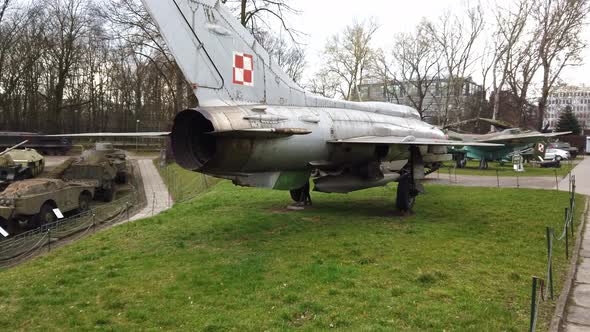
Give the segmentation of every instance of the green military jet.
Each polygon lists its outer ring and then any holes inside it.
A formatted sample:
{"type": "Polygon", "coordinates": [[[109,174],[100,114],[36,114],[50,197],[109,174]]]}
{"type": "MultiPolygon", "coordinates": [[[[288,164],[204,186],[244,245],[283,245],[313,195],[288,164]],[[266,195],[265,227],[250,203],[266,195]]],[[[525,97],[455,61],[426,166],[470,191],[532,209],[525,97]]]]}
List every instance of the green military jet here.
{"type": "Polygon", "coordinates": [[[491,143],[502,144],[502,146],[461,146],[460,142],[449,150],[454,155],[458,168],[464,168],[468,159],[480,160],[480,169],[488,169],[488,161],[502,161],[509,160],[508,156],[515,153],[533,148],[534,155],[543,158],[546,150],[546,143],[547,139],[559,136],[571,134],[571,132],[543,133],[537,131],[518,128],[508,128],[501,122],[488,119],[477,119],[488,122],[497,127],[503,128],[502,131],[485,134],[481,135],[477,134],[463,134],[451,131],[447,132],[449,139],[467,143],[491,143]]]}

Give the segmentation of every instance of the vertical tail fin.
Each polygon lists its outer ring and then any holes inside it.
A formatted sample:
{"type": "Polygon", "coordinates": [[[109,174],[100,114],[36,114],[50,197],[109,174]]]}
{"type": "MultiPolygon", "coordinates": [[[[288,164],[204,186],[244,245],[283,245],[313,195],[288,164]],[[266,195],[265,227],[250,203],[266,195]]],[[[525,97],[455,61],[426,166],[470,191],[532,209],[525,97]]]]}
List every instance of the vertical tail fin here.
{"type": "Polygon", "coordinates": [[[304,106],[306,102],[305,92],[283,72],[251,35],[218,0],[142,0],[152,17],[158,25],[162,34],[186,78],[192,85],[201,106],[210,106],[252,104],[266,104],[304,106]]]}
{"type": "Polygon", "coordinates": [[[536,143],[534,146],[534,151],[533,153],[536,159],[543,161],[545,157],[546,152],[548,147],[546,143],[544,142],[539,142],[541,143],[536,143]]]}

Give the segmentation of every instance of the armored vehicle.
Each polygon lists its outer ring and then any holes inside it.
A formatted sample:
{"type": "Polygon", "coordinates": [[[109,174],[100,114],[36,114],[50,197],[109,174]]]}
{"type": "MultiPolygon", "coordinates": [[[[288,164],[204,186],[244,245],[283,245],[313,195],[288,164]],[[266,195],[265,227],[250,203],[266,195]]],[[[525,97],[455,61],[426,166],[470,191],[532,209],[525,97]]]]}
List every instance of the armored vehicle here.
{"type": "Polygon", "coordinates": [[[97,184],[97,196],[106,202],[112,201],[115,194],[115,183],[125,183],[127,180],[127,165],[125,151],[114,149],[110,143],[97,143],[96,148],[91,150],[84,151],[80,157],[71,161],[61,176],[64,181],[87,180],[94,180],[97,184]]]}
{"type": "Polygon", "coordinates": [[[95,183],[89,182],[71,182],[67,183],[61,180],[53,179],[27,179],[29,180],[18,181],[11,184],[0,194],[0,225],[12,230],[20,228],[35,228],[55,221],[56,219],[53,209],[58,208],[64,213],[76,210],[82,212],[88,210],[95,191],[95,183]]]}
{"type": "Polygon", "coordinates": [[[24,142],[0,153],[0,191],[13,181],[26,179],[35,177],[41,174],[44,169],[44,157],[35,150],[33,149],[17,149],[18,146],[25,143],[24,142]]]}
{"type": "Polygon", "coordinates": [[[107,143],[103,142],[101,143],[96,143],[94,150],[88,150],[89,152],[94,154],[103,156],[108,159],[117,170],[117,174],[115,180],[118,183],[122,184],[127,182],[127,156],[125,150],[115,149],[111,143],[107,143]]]}

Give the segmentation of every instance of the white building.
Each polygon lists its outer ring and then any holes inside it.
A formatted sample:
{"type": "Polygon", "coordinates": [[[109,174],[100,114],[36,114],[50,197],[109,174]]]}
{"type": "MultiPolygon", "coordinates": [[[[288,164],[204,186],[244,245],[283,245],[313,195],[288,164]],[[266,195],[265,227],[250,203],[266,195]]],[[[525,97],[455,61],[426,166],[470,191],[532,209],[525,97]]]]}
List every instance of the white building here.
{"type": "Polygon", "coordinates": [[[590,128],[590,87],[583,85],[581,86],[565,86],[554,90],[550,95],[548,99],[547,111],[545,115],[545,121],[549,123],[549,128],[554,129],[557,125],[561,112],[569,105],[571,107],[581,126],[586,129],[590,128]]]}

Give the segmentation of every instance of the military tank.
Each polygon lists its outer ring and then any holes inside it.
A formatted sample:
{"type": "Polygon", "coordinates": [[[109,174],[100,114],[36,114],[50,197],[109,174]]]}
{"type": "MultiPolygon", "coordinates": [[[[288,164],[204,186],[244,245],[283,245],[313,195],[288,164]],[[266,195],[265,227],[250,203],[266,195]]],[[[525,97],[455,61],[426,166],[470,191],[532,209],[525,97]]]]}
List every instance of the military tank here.
{"type": "Polygon", "coordinates": [[[122,184],[127,182],[127,166],[126,155],[124,151],[113,148],[112,144],[108,143],[97,143],[94,149],[84,151],[80,157],[70,160],[66,163],[60,178],[66,181],[87,180],[93,180],[97,182],[96,192],[98,197],[102,198],[103,201],[108,202],[112,201],[115,195],[116,189],[116,184],[122,184]]]}
{"type": "Polygon", "coordinates": [[[44,157],[35,150],[26,148],[22,149],[18,148],[26,143],[26,141],[9,148],[0,153],[0,191],[4,189],[6,186],[15,181],[27,179],[39,176],[43,172],[45,165],[44,157]]]}
{"type": "Polygon", "coordinates": [[[127,167],[127,154],[124,150],[116,149],[113,147],[112,143],[103,142],[95,144],[95,150],[88,150],[89,154],[101,155],[108,159],[111,163],[117,170],[117,174],[115,180],[117,183],[122,184],[126,183],[128,178],[127,167]]]}
{"type": "Polygon", "coordinates": [[[91,181],[66,182],[56,179],[41,179],[37,178],[13,182],[0,194],[0,226],[12,232],[19,229],[29,229],[39,227],[45,224],[53,222],[57,219],[52,209],[59,208],[64,213],[76,210],[80,212],[88,210],[94,194],[96,184],[91,181]]]}

